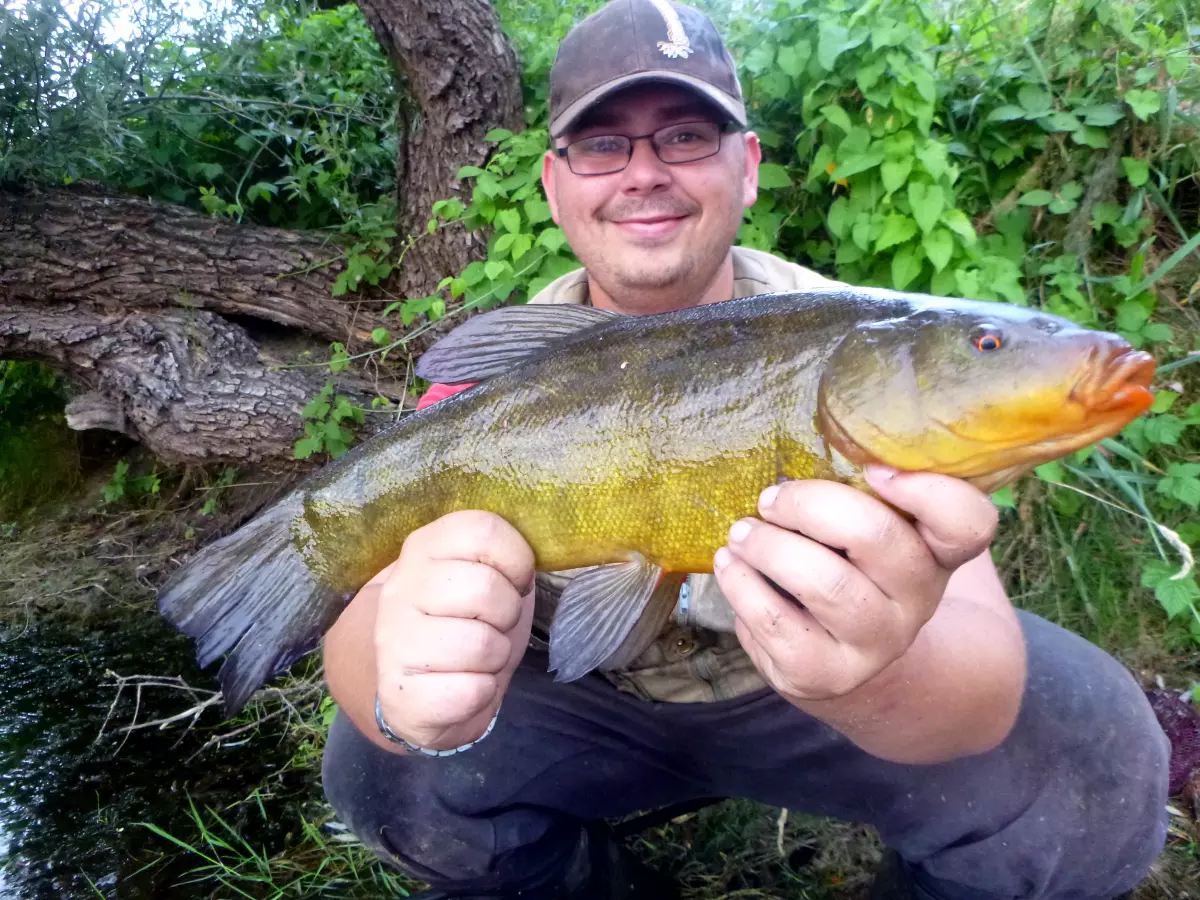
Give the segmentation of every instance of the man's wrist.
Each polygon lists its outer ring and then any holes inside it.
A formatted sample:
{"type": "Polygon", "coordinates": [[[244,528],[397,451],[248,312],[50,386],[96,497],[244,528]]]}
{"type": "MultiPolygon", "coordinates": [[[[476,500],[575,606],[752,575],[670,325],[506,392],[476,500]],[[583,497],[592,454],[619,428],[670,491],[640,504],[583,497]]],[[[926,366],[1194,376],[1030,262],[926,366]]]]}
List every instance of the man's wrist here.
{"type": "Polygon", "coordinates": [[[844,695],[822,701],[787,697],[795,707],[829,725],[869,754],[894,762],[908,764],[935,764],[988,751],[1003,741],[1015,723],[1024,687],[1026,663],[1023,636],[1014,616],[1005,617],[971,600],[947,596],[908,651],[867,682],[844,695]]]}

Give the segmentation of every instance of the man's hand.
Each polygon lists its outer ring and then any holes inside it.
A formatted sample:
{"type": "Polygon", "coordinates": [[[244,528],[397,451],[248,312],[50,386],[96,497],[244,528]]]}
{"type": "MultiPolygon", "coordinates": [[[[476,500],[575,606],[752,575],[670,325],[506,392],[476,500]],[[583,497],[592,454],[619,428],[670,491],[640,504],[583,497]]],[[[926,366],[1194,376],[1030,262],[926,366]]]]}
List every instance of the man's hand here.
{"type": "Polygon", "coordinates": [[[714,561],[717,580],[735,612],[738,638],[770,685],[797,705],[849,696],[906,653],[937,608],[953,571],[988,548],[998,516],[988,497],[962,480],[921,473],[899,473],[880,467],[868,467],[867,481],[880,497],[916,518],[913,524],[878,499],[846,485],[824,481],[789,482],[765,490],[758,504],[762,520],[742,519],[731,528],[728,546],[718,551],[714,561]],[[783,597],[766,579],[800,602],[783,597]]]}
{"type": "Polygon", "coordinates": [[[410,742],[433,749],[448,749],[476,739],[483,733],[501,701],[528,644],[533,612],[534,553],[518,532],[503,519],[490,513],[470,511],[449,514],[410,534],[397,561],[374,580],[381,584],[374,630],[378,696],[385,721],[393,731],[410,742]]]}

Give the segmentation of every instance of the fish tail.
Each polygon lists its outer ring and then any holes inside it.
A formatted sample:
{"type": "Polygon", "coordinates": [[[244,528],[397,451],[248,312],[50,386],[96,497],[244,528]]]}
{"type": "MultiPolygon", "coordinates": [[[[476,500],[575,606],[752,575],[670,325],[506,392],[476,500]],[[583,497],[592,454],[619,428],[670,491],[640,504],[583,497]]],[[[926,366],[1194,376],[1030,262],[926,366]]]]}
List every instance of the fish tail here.
{"type": "Polygon", "coordinates": [[[344,605],[343,599],[316,578],[292,543],[292,525],[303,513],[303,495],[296,492],[242,526],[239,530],[204,548],[170,578],[158,594],[158,611],[175,627],[196,642],[197,662],[203,668],[228,652],[218,674],[227,715],[238,712],[256,690],[315,647],[344,605]]]}

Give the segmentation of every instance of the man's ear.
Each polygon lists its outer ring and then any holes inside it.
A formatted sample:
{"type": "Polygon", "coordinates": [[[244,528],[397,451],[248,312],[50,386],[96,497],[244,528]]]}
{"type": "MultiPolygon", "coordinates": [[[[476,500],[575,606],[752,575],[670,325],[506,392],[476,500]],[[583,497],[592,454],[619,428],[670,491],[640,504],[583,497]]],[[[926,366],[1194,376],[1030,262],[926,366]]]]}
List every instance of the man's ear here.
{"type": "Polygon", "coordinates": [[[744,161],[745,168],[744,177],[743,206],[747,208],[753,206],[757,199],[758,185],[758,169],[762,158],[761,147],[757,136],[753,131],[745,133],[744,144],[745,148],[744,161]]]}
{"type": "Polygon", "coordinates": [[[555,167],[556,154],[551,150],[544,153],[541,178],[554,223],[559,225],[558,206],[555,185],[556,172],[555,167]]]}

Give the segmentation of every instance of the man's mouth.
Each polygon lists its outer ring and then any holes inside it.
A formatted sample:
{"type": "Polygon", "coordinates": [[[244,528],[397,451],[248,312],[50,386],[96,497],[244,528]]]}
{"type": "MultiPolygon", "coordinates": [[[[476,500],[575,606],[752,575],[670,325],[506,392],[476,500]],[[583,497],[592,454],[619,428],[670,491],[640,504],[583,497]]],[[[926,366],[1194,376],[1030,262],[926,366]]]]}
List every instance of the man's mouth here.
{"type": "Polygon", "coordinates": [[[674,216],[664,215],[658,216],[632,217],[612,221],[620,230],[630,236],[640,238],[659,238],[672,236],[684,222],[686,216],[674,216]]]}

